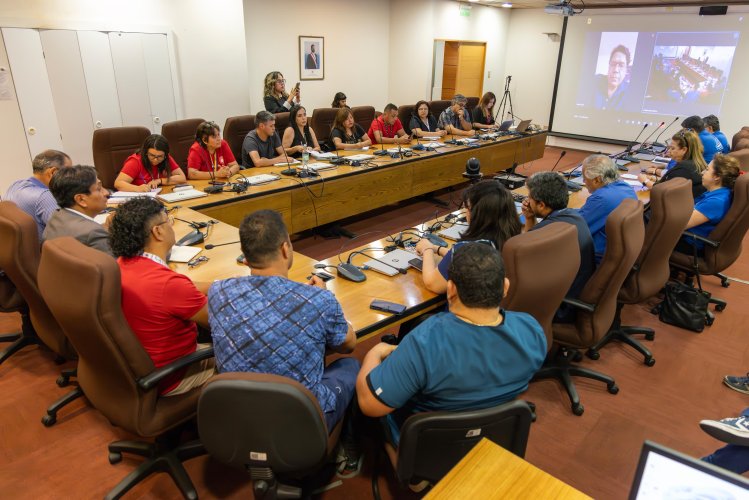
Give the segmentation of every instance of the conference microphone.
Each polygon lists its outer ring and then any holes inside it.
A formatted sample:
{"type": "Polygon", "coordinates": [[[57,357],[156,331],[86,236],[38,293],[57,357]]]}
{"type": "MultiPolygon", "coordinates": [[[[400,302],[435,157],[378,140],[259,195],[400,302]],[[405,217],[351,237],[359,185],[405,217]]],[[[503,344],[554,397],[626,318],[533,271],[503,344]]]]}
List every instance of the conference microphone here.
{"type": "Polygon", "coordinates": [[[207,250],[213,249],[213,248],[227,245],[231,245],[236,244],[241,242],[239,241],[234,241],[232,242],[228,242],[217,244],[206,244],[204,248],[207,250]]]}
{"type": "Polygon", "coordinates": [[[375,151],[374,150],[373,155],[378,156],[382,156],[387,154],[387,151],[384,150],[384,116],[383,119],[383,128],[381,131],[381,136],[380,140],[381,148],[379,151],[375,151]]]}
{"type": "Polygon", "coordinates": [[[652,146],[665,147],[665,144],[659,143],[658,141],[663,133],[679,120],[680,117],[676,116],[674,119],[665,129],[661,131],[661,133],[657,136],[655,140],[652,144],[652,146]]]}
{"type": "Polygon", "coordinates": [[[639,138],[642,134],[649,124],[645,123],[639,134],[636,136],[635,140],[628,145],[625,151],[626,153],[630,152],[632,148],[637,142],[639,138]]]}
{"type": "MultiPolygon", "coordinates": [[[[282,149],[284,153],[285,159],[286,157],[287,168],[279,172],[283,175],[290,176],[297,176],[297,170],[290,165],[290,161],[285,149],[281,143],[282,149]]],[[[274,132],[274,136],[279,137],[279,141],[280,143],[280,138],[277,131],[274,132]]]]}
{"type": "Polygon", "coordinates": [[[559,164],[564,156],[567,154],[566,150],[563,150],[560,155],[558,159],[550,171],[553,172],[559,164]]]}
{"type": "Polygon", "coordinates": [[[653,135],[665,125],[665,121],[662,121],[651,133],[650,135],[645,138],[642,142],[643,147],[644,146],[653,135]]]}

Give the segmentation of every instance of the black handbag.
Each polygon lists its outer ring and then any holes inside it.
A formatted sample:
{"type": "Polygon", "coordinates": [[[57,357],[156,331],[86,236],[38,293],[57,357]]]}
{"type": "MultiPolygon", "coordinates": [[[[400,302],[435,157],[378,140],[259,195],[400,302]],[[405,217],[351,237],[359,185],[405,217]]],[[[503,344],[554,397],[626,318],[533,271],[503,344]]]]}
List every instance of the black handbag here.
{"type": "Polygon", "coordinates": [[[662,322],[697,332],[702,332],[705,326],[709,303],[710,293],[702,290],[701,286],[697,289],[680,282],[668,282],[665,287],[665,299],[660,305],[659,318],[662,322]]]}

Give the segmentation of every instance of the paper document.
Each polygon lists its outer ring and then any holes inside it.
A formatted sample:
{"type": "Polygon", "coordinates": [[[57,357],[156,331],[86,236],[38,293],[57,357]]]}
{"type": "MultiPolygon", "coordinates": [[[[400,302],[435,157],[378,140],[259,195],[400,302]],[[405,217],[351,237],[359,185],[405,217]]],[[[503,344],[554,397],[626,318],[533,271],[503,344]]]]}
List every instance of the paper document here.
{"type": "Polygon", "coordinates": [[[312,151],[311,154],[315,159],[325,159],[334,158],[337,156],[335,153],[329,152],[324,152],[312,151]]]}
{"type": "Polygon", "coordinates": [[[286,160],[275,163],[274,166],[284,166],[289,165],[300,164],[301,162],[297,159],[296,159],[289,157],[288,162],[286,160]]]}
{"type": "Polygon", "coordinates": [[[193,259],[197,255],[202,251],[202,248],[193,246],[180,246],[174,245],[171,249],[169,256],[169,262],[186,263],[193,259]]]}
{"type": "Polygon", "coordinates": [[[627,180],[636,180],[639,178],[635,175],[626,173],[628,174],[621,174],[621,178],[627,180]]]}

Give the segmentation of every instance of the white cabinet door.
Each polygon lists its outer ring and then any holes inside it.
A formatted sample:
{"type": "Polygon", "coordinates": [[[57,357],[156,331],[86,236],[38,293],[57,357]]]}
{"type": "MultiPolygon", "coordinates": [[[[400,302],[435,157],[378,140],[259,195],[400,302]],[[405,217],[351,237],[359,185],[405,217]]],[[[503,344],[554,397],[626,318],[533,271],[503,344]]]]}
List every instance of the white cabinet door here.
{"type": "Polygon", "coordinates": [[[93,31],[77,31],[82,65],[85,77],[85,82],[90,104],[92,119],[92,124],[95,129],[104,128],[119,127],[123,125],[113,64],[108,33],[93,31]]]}
{"type": "Polygon", "coordinates": [[[44,150],[49,149],[64,150],[61,138],[40,37],[38,29],[2,28],[2,32],[10,65],[11,72],[30,150],[32,157],[44,150]]]}
{"type": "Polygon", "coordinates": [[[151,111],[153,123],[153,129],[155,133],[160,133],[162,123],[177,120],[171,72],[171,68],[166,35],[162,34],[141,34],[142,42],[151,111]]]}
{"type": "Polygon", "coordinates": [[[154,131],[150,102],[145,62],[143,55],[142,37],[141,33],[130,33],[110,32],[109,36],[112,59],[114,68],[123,126],[144,126],[154,131]]]}
{"type": "Polygon", "coordinates": [[[71,158],[74,164],[94,165],[91,144],[93,129],[90,106],[76,32],[67,30],[41,30],[40,35],[45,56],[46,66],[63,144],[63,149],[71,158]]]}

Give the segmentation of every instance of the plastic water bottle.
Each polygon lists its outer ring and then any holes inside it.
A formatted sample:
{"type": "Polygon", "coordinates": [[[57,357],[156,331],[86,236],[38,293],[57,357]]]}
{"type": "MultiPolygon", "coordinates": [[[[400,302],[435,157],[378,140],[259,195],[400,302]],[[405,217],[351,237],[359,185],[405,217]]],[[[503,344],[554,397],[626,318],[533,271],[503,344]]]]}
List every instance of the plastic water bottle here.
{"type": "Polygon", "coordinates": [[[310,154],[308,148],[305,148],[302,153],[302,165],[304,169],[306,169],[308,164],[310,154]]]}

